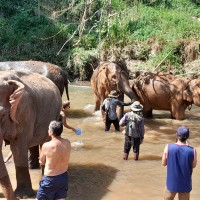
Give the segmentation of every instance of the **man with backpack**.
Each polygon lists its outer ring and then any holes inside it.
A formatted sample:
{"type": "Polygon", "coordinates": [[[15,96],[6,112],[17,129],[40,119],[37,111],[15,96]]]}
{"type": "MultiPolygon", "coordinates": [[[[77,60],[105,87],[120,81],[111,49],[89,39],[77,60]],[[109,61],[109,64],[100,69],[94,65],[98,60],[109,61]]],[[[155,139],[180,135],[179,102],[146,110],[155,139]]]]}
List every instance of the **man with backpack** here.
{"type": "Polygon", "coordinates": [[[112,90],[108,96],[109,97],[105,99],[102,105],[102,109],[105,113],[106,114],[105,123],[105,131],[109,131],[110,129],[111,124],[113,124],[115,128],[115,131],[120,131],[119,122],[119,121],[116,110],[117,108],[117,106],[128,106],[132,104],[132,102],[128,103],[125,103],[117,99],[119,96],[118,92],[116,90],[112,90]]]}
{"type": "Polygon", "coordinates": [[[140,145],[143,141],[144,137],[144,120],[142,112],[143,108],[139,101],[135,101],[130,107],[131,111],[125,114],[122,118],[119,123],[120,126],[126,126],[125,131],[125,137],[124,150],[124,154],[123,159],[126,160],[128,159],[129,153],[132,146],[133,146],[134,158],[134,160],[138,160],[139,159],[139,155],[140,145]]]}

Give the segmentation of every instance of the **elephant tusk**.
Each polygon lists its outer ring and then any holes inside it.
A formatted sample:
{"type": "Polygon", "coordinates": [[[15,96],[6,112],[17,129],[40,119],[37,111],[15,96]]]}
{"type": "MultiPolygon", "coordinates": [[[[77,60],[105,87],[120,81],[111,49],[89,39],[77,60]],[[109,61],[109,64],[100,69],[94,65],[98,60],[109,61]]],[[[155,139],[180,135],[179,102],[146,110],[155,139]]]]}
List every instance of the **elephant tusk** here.
{"type": "Polygon", "coordinates": [[[188,110],[190,111],[192,107],[192,104],[188,105],[188,110]]]}

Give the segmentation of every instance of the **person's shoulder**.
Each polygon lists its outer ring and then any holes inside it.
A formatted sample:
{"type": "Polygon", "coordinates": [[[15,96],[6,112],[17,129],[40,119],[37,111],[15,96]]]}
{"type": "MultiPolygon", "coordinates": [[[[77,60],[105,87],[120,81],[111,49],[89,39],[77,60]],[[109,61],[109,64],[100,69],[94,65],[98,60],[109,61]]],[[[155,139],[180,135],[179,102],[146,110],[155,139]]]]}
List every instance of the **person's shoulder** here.
{"type": "Polygon", "coordinates": [[[70,140],[65,138],[62,138],[62,141],[66,143],[70,143],[71,144],[70,140]]]}
{"type": "Polygon", "coordinates": [[[42,146],[42,148],[43,150],[48,149],[51,145],[51,141],[47,141],[49,142],[45,142],[42,146]]]}
{"type": "Polygon", "coordinates": [[[104,103],[108,101],[108,98],[105,98],[103,102],[104,103]]]}
{"type": "Polygon", "coordinates": [[[196,149],[194,147],[187,145],[188,147],[189,148],[193,150],[196,149]]]}

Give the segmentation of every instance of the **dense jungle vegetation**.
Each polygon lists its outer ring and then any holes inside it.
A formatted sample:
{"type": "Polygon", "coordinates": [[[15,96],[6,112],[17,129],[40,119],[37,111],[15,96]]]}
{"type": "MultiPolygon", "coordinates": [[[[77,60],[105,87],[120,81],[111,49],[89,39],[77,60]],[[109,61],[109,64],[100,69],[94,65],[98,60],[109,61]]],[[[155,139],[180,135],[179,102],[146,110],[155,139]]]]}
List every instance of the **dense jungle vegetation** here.
{"type": "Polygon", "coordinates": [[[199,61],[200,47],[200,0],[34,0],[30,1],[26,0],[1,0],[0,7],[0,61],[33,60],[37,60],[54,63],[66,70],[71,78],[79,78],[82,80],[88,80],[93,70],[99,61],[107,60],[112,61],[120,60],[124,61],[131,70],[152,70],[172,71],[178,74],[184,74],[188,72],[186,68],[195,68],[197,74],[199,73],[197,65],[200,66],[199,62],[193,63],[199,61]]]}

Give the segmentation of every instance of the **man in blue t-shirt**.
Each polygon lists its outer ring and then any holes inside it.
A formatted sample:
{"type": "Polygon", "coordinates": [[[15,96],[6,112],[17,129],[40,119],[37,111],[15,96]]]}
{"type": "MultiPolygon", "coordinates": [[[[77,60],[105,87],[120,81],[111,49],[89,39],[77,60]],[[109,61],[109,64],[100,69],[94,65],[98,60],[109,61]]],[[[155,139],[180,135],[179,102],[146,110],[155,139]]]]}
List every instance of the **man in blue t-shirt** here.
{"type": "Polygon", "coordinates": [[[175,197],[176,193],[178,193],[178,199],[181,200],[189,200],[190,196],[190,192],[192,189],[192,181],[191,177],[192,177],[193,168],[195,168],[197,163],[197,154],[196,149],[188,145],[187,140],[188,137],[189,139],[189,128],[185,126],[181,126],[177,129],[176,138],[177,142],[174,144],[167,144],[164,150],[163,156],[162,159],[162,165],[165,166],[167,165],[166,189],[164,196],[164,200],[173,200],[175,197]]]}

